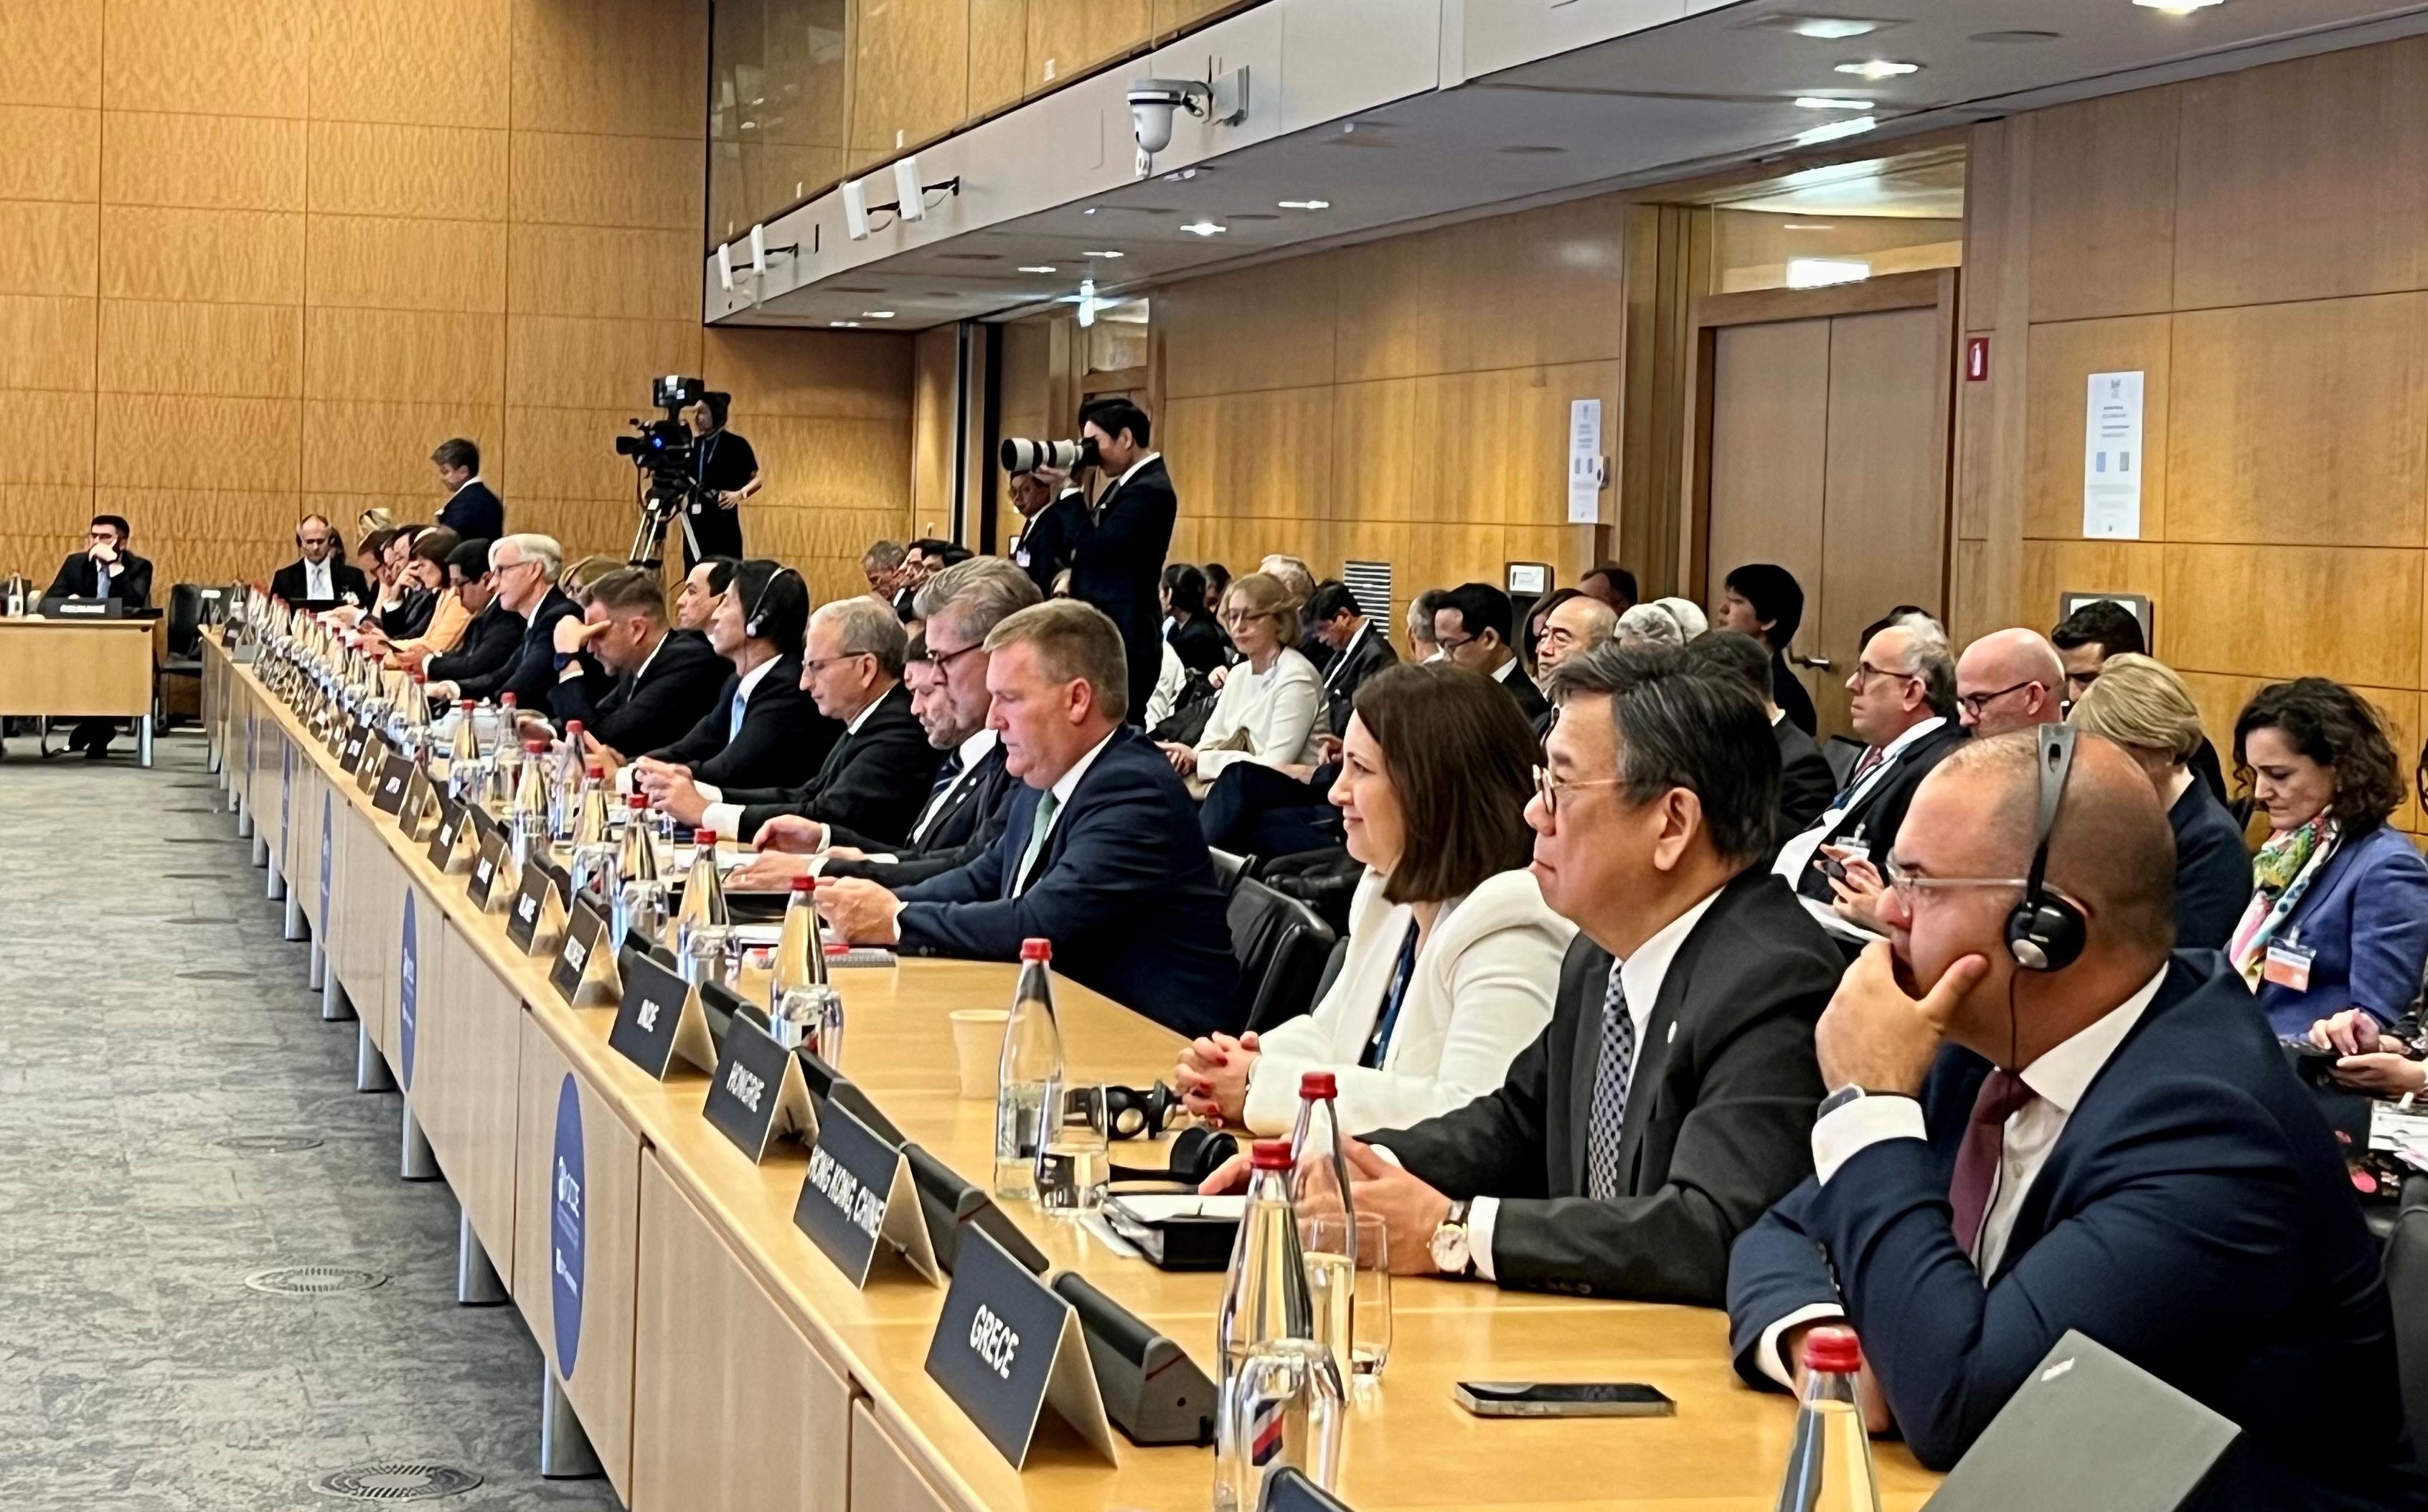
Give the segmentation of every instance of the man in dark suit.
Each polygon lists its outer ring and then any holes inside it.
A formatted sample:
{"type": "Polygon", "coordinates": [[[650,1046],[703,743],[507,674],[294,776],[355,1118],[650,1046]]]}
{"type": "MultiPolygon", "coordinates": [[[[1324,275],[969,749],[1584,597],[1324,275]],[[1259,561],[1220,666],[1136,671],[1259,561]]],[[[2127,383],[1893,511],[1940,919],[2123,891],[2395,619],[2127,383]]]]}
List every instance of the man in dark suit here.
{"type": "Polygon", "coordinates": [[[560,621],[555,629],[556,656],[562,665],[550,692],[550,711],[561,726],[581,722],[588,749],[604,746],[616,761],[670,744],[695,727],[717,700],[727,668],[702,633],[670,629],[663,584],[657,575],[640,567],[609,571],[591,584],[588,603],[580,618],[560,621]],[[604,696],[595,698],[582,663],[590,658],[615,679],[604,696]]]}
{"type": "Polygon", "coordinates": [[[815,774],[804,786],[731,789],[665,772],[643,777],[654,802],[681,821],[752,843],[769,821],[787,814],[845,825],[890,842],[902,839],[924,805],[939,759],[910,707],[910,694],[901,682],[908,643],[901,623],[883,606],[859,596],[824,605],[810,617],[800,682],[824,716],[845,726],[815,774]]]}
{"type": "Polygon", "coordinates": [[[495,583],[496,605],[521,621],[524,627],[517,650],[505,662],[487,672],[427,683],[427,694],[433,701],[492,700],[513,692],[518,707],[527,711],[544,709],[557,675],[554,635],[557,621],[580,614],[580,607],[555,585],[562,567],[562,548],[552,537],[528,533],[503,537],[491,546],[490,562],[495,583]]]}
{"type": "Polygon", "coordinates": [[[844,731],[841,723],[819,714],[803,687],[800,650],[810,613],[810,594],[798,572],[769,560],[754,559],[737,564],[709,611],[706,631],[712,649],[733,668],[700,721],[680,740],[651,751],[615,774],[618,788],[629,792],[656,776],[678,776],[717,788],[784,787],[799,782],[815,772],[844,731]]]}
{"type": "Polygon", "coordinates": [[[1086,512],[1086,497],[1075,486],[1058,491],[1054,481],[1034,472],[1010,475],[1009,497],[1022,521],[1022,528],[1010,546],[1009,557],[1031,579],[1042,596],[1051,593],[1054,580],[1069,564],[1070,542],[1076,517],[1086,512]]]}
{"type": "Polygon", "coordinates": [[[1819,820],[1782,844],[1773,870],[1789,882],[1825,921],[1876,935],[1881,931],[1876,910],[1884,886],[1876,858],[1891,853],[1914,792],[1931,768],[1968,738],[1957,717],[1954,661],[1944,629],[1927,617],[1913,612],[1892,622],[1867,638],[1859,665],[1846,679],[1852,727],[1868,745],[1819,820]],[[1825,859],[1844,869],[1840,876],[1821,870],[1825,859]]]}
{"type": "Polygon", "coordinates": [[[326,517],[316,513],[305,516],[299,524],[295,535],[300,559],[278,569],[271,580],[271,594],[291,606],[315,612],[348,603],[360,609],[372,603],[372,593],[363,571],[336,558],[337,535],[326,517]]]}
{"type": "Polygon", "coordinates": [[[992,725],[1002,739],[1008,772],[1021,780],[1001,840],[969,864],[895,893],[868,880],[842,879],[820,890],[820,906],[844,937],[856,943],[897,945],[907,953],[1011,961],[1028,937],[1051,940],[1056,969],[1183,1033],[1238,1031],[1232,1008],[1237,978],[1222,892],[1193,822],[1187,789],[1151,740],[1123,724],[1128,681],[1119,628],[1082,602],[1052,601],[1023,610],[999,624],[986,640],[992,725]]]}
{"type": "Polygon", "coordinates": [[[1112,480],[1091,508],[1074,516],[1070,544],[1071,595],[1104,611],[1121,629],[1129,680],[1127,708],[1133,723],[1141,721],[1159,675],[1161,631],[1160,579],[1176,516],[1176,493],[1159,454],[1148,449],[1152,424],[1144,411],[1124,398],[1094,400],[1081,410],[1082,438],[1093,443],[1100,467],[1112,480]]]}
{"type": "Polygon", "coordinates": [[[1772,701],[1771,657],[1766,644],[1743,632],[1714,629],[1698,638],[1687,649],[1690,658],[1720,673],[1737,678],[1764,707],[1780,753],[1781,767],[1781,783],[1775,839],[1798,834],[1819,819],[1839,786],[1825,756],[1812,739],[1772,701]]]}
{"type": "Polygon", "coordinates": [[[1452,662],[1494,678],[1509,691],[1541,740],[1550,729],[1553,713],[1549,702],[1523,671],[1515,649],[1513,607],[1506,593],[1487,583],[1468,582],[1446,593],[1435,612],[1435,634],[1440,650],[1452,662]]]}
{"type": "MultiPolygon", "coordinates": [[[[2120,654],[2150,654],[2140,618],[2124,605],[2113,599],[2096,599],[2080,606],[2051,630],[2050,640],[2060,656],[2065,671],[2068,700],[2077,699],[2099,675],[2108,658],[2120,654]]],[[[2232,803],[2216,749],[2206,737],[2187,764],[2200,778],[2222,806],[2232,803]]]]}
{"type": "Polygon", "coordinates": [[[977,558],[945,568],[922,588],[915,608],[927,630],[913,641],[904,673],[914,713],[943,762],[907,837],[899,842],[869,836],[844,823],[794,816],[779,817],[763,825],[753,841],[763,854],[732,877],[736,886],[779,890],[797,875],[873,877],[891,886],[906,886],[965,864],[999,837],[1017,781],[1009,774],[997,732],[990,727],[985,638],[1001,620],[1041,600],[1027,575],[1005,558],[977,558]]]}
{"type": "Polygon", "coordinates": [[[1817,713],[1802,680],[1789,665],[1785,657],[1803,618],[1806,594],[1792,573],[1773,563],[1747,563],[1730,571],[1725,580],[1724,593],[1713,617],[1714,627],[1756,637],[1769,651],[1771,701],[1808,737],[1817,736],[1817,713]]]}
{"type": "MultiPolygon", "coordinates": [[[[132,530],[123,517],[113,514],[95,514],[90,522],[86,549],[64,560],[44,597],[56,598],[119,599],[130,613],[149,609],[154,564],[125,548],[132,530]]],[[[106,719],[80,720],[72,732],[69,749],[81,751],[91,760],[103,759],[117,722],[106,719]]]]}
{"type": "Polygon", "coordinates": [[[1952,1465],[2069,1328],[2081,1331],[2237,1423],[2250,1453],[2195,1504],[2204,1508],[2274,1512],[2428,1507],[2406,1438],[2378,1244],[2365,1229],[2333,1135],[2232,971],[2211,951],[2171,953],[2174,861],[2169,827],[2151,783],[2117,746],[2057,726],[1983,740],[1947,758],[1922,783],[1894,853],[1900,886],[1883,906],[1893,939],[1874,944],[1845,978],[1817,1030],[1828,1098],[1811,1137],[1817,1170],[1737,1244],[1728,1297],[1738,1373],[1757,1386],[1790,1382],[1806,1329],[1843,1317],[1862,1335],[1866,1370],[1860,1393],[1874,1429],[1896,1426],[1925,1466],[1952,1465]],[[2072,917],[2041,927],[2045,970],[2020,966],[2010,920],[2023,900],[2028,875],[2072,917]],[[2034,843],[2057,792],[2043,870],[2034,843]]]}
{"type": "Polygon", "coordinates": [[[1345,733],[1356,690],[1368,676],[1399,660],[1384,631],[1366,616],[1353,591],[1336,580],[1319,585],[1310,605],[1317,635],[1336,655],[1323,673],[1329,728],[1336,737],[1345,733]]]}
{"type": "Polygon", "coordinates": [[[460,543],[448,560],[449,579],[462,608],[471,615],[451,650],[435,651],[426,643],[396,646],[391,653],[398,665],[422,672],[431,682],[456,682],[484,675],[506,664],[518,651],[526,627],[522,618],[498,603],[496,572],[489,562],[493,542],[477,540],[460,543]]]}
{"type": "Polygon", "coordinates": [[[480,453],[476,444],[460,436],[444,442],[431,454],[441,482],[451,495],[436,522],[454,530],[460,539],[500,540],[504,535],[503,503],[480,477],[480,453]]]}
{"type": "Polygon", "coordinates": [[[1566,711],[1550,737],[1548,786],[1527,811],[1536,835],[1534,869],[1548,904],[1581,927],[1564,965],[1551,1024],[1513,1063],[1503,1086],[1455,1112],[1347,1145],[1357,1211],[1385,1215],[1395,1272],[1485,1278],[1510,1288],[1709,1306],[1721,1300],[1730,1244],[1778,1197],[1810,1173],[1810,1125],[1822,1090],[1812,1029],[1839,977],[1843,957],[1783,885],[1762,870],[1777,798],[1776,748],[1760,708],[1736,681],[1695,666],[1676,648],[1606,648],[1565,661],[1554,679],[1566,711]]]}

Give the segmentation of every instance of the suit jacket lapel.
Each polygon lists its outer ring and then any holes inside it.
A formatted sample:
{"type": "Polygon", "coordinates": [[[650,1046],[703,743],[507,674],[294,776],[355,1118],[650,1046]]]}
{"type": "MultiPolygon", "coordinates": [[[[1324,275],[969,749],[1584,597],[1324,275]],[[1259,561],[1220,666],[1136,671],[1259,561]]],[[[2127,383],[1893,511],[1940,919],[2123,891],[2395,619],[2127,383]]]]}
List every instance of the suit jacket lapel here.
{"type": "Polygon", "coordinates": [[[1590,1114],[1601,1040],[1602,1006],[1614,958],[1596,947],[1580,962],[1575,987],[1577,1016],[1573,1030],[1569,1083],[1567,1186],[1563,1190],[1579,1195],[1586,1192],[1590,1114]]]}

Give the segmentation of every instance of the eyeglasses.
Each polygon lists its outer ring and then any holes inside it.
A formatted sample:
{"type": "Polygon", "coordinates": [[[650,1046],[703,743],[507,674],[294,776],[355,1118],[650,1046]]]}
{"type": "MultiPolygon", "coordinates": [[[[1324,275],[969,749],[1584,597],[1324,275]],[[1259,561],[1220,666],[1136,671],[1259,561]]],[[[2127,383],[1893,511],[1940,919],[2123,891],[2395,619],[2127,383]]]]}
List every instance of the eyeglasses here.
{"type": "Polygon", "coordinates": [[[941,673],[948,673],[953,662],[983,648],[983,642],[947,652],[930,649],[926,659],[941,673]]]}
{"type": "Polygon", "coordinates": [[[1992,692],[1959,695],[1960,707],[1977,720],[1990,703],[2013,693],[2035,687],[2045,688],[2038,679],[2027,679],[2010,687],[1992,692]]]}
{"type": "Polygon", "coordinates": [[[1917,672],[1876,668],[1865,661],[1859,661],[1855,675],[1856,682],[1866,683],[1873,678],[1885,676],[1905,679],[1916,678],[1922,675],[1917,672]]]}
{"type": "Polygon", "coordinates": [[[1459,637],[1437,637],[1435,644],[1445,656],[1474,642],[1480,637],[1472,635],[1459,637]]]}
{"type": "Polygon", "coordinates": [[[1535,790],[1543,805],[1547,815],[1555,816],[1558,810],[1558,796],[1561,792],[1591,788],[1622,786],[1625,778],[1573,780],[1556,779],[1548,768],[1536,766],[1533,769],[1535,790]]]}
{"type": "Polygon", "coordinates": [[[837,658],[806,659],[804,663],[805,675],[812,676],[818,675],[827,668],[865,656],[874,656],[875,653],[864,652],[861,653],[846,653],[837,658]]]}
{"type": "Polygon", "coordinates": [[[1881,868],[1883,880],[1887,886],[1896,892],[1901,902],[1911,905],[1915,894],[1922,891],[1983,888],[2027,887],[2030,880],[2021,877],[1989,878],[1938,877],[1915,874],[1892,857],[1883,860],[1881,868]]]}

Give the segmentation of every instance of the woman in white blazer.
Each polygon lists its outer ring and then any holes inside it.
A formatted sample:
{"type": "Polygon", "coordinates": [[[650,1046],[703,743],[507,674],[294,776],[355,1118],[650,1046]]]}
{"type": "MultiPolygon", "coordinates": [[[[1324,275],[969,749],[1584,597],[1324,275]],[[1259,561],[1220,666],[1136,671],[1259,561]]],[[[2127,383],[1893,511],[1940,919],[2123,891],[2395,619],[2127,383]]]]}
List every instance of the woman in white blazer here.
{"type": "Polygon", "coordinates": [[[1184,1050],[1174,1076],[1192,1111],[1266,1135],[1290,1130],[1303,1072],[1333,1071],[1342,1128],[1351,1132],[1406,1126],[1454,1109],[1501,1085],[1513,1059],[1549,1025],[1562,961],[1575,927],[1548,908],[1529,870],[1533,836],[1522,819],[1539,750],[1515,703],[1488,678],[1447,664],[1399,665],[1373,675],[1357,692],[1331,801],[1341,809],[1349,853],[1369,868],[1353,902],[1347,954],[1334,984],[1311,1014],[1258,1033],[1201,1037],[1184,1050]]]}
{"type": "Polygon", "coordinates": [[[1234,762],[1254,761],[1269,766],[1313,765],[1320,761],[1318,733],[1325,704],[1321,675],[1295,647],[1298,605],[1278,579],[1258,572],[1235,579],[1225,593],[1221,618],[1242,659],[1228,670],[1202,737],[1194,747],[1170,743],[1160,746],[1183,777],[1195,779],[1200,792],[1234,762]]]}

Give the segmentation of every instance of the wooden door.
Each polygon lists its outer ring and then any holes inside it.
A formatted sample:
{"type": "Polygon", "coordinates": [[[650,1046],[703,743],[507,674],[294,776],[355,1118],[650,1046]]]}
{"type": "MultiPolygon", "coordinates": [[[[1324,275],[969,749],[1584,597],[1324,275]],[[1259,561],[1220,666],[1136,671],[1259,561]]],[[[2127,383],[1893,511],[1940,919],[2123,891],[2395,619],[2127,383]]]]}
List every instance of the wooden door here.
{"type": "Polygon", "coordinates": [[[1747,561],[1771,561],[1794,573],[1807,593],[1804,619],[1790,656],[1813,696],[1823,736],[1847,731],[1845,680],[1861,657],[1861,628],[1901,602],[1945,613],[1954,361],[1954,274],[1926,272],[1835,289],[1723,296],[1698,301],[1696,312],[1702,414],[1689,504],[1701,517],[1701,566],[1707,599],[1716,607],[1728,571],[1747,561]]]}

